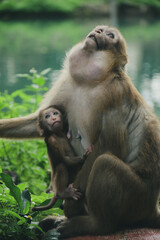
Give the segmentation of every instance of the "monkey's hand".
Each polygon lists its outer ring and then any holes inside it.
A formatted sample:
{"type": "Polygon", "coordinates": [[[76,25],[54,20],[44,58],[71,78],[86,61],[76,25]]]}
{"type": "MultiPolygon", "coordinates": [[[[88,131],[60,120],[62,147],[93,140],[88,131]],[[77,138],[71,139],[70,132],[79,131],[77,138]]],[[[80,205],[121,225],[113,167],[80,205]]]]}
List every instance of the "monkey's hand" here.
{"type": "Polygon", "coordinates": [[[80,199],[82,195],[79,191],[79,190],[73,187],[73,184],[69,184],[69,186],[65,189],[63,193],[59,194],[57,194],[57,197],[65,199],[72,198],[75,200],[76,200],[80,199]]]}
{"type": "Polygon", "coordinates": [[[93,151],[94,147],[94,145],[91,145],[90,147],[86,149],[83,155],[82,159],[85,160],[86,160],[86,159],[91,152],[93,151]]]}
{"type": "Polygon", "coordinates": [[[73,187],[73,184],[69,184],[68,189],[69,193],[70,191],[71,197],[72,198],[75,200],[76,200],[80,199],[82,194],[81,195],[81,191],[80,193],[79,190],[73,187]]]}

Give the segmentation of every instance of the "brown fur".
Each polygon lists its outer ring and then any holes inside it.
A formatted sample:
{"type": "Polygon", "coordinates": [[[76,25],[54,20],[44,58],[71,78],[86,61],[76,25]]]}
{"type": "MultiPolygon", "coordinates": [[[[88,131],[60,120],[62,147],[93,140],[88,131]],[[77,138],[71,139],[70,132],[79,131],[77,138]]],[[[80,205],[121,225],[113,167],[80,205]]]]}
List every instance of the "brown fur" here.
{"type": "MultiPolygon", "coordinates": [[[[117,29],[104,26],[98,26],[80,43],[73,47],[67,55],[63,70],[58,80],[50,91],[46,94],[41,106],[41,108],[47,107],[51,104],[58,104],[63,105],[68,114],[69,127],[72,132],[72,145],[78,156],[86,149],[94,143],[94,150],[88,157],[78,174],[74,183],[74,187],[78,188],[85,194],[85,199],[77,201],[69,200],[65,200],[65,216],[70,217],[59,226],[59,230],[63,238],[72,236],[83,235],[101,235],[116,231],[120,228],[124,228],[138,226],[160,227],[160,217],[158,209],[158,199],[160,188],[160,128],[159,123],[156,117],[135,88],[125,72],[124,67],[127,62],[127,57],[125,43],[124,39],[117,29]],[[81,139],[76,138],[77,132],[81,135],[81,139]],[[108,35],[110,32],[114,34],[113,38],[108,35]]],[[[28,120],[1,120],[0,125],[0,136],[5,137],[25,137],[37,135],[35,125],[35,117],[28,117],[28,120]],[[24,131],[25,127],[32,130],[24,131]]]]}
{"type": "Polygon", "coordinates": [[[45,138],[46,146],[47,144],[48,157],[51,168],[51,186],[54,190],[55,194],[48,205],[37,207],[33,207],[31,211],[40,211],[47,210],[54,206],[58,198],[63,199],[72,198],[77,200],[81,197],[81,193],[77,189],[73,188],[72,184],[74,180],[76,175],[83,163],[83,158],[75,156],[74,152],[66,136],[68,128],[68,124],[66,115],[64,110],[62,107],[53,105],[45,109],[40,111],[37,126],[39,131],[45,138]],[[61,122],[58,128],[54,128],[50,129],[44,115],[45,115],[45,111],[49,111],[49,109],[54,111],[58,110],[60,117],[61,122]]]}

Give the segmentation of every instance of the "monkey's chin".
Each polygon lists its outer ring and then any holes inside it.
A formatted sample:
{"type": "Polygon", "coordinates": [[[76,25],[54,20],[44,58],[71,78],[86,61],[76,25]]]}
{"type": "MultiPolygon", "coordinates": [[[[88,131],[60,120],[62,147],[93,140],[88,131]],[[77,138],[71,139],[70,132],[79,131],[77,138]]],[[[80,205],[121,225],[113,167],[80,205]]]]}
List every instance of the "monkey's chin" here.
{"type": "Polygon", "coordinates": [[[97,44],[95,40],[92,38],[88,37],[84,40],[83,44],[83,48],[86,50],[89,50],[91,51],[94,50],[92,51],[97,50],[97,44]]]}

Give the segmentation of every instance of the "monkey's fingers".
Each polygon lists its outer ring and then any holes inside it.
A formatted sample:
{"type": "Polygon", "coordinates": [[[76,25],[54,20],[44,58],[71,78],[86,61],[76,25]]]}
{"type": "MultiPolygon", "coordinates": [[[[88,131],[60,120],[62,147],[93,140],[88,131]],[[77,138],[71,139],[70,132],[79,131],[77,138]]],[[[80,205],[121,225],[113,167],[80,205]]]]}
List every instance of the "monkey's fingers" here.
{"type": "Polygon", "coordinates": [[[82,196],[83,195],[79,192],[75,192],[74,196],[73,194],[73,199],[75,200],[79,200],[82,196]]]}
{"type": "Polygon", "coordinates": [[[73,187],[74,192],[78,192],[80,190],[78,189],[73,187]]]}
{"type": "Polygon", "coordinates": [[[94,147],[94,145],[92,144],[89,149],[90,153],[93,151],[94,147]]]}
{"type": "Polygon", "coordinates": [[[73,183],[72,183],[68,185],[68,187],[73,188],[73,183]]]}
{"type": "Polygon", "coordinates": [[[87,156],[90,152],[88,148],[87,148],[84,153],[84,155],[86,155],[87,156]]]}
{"type": "Polygon", "coordinates": [[[72,138],[72,134],[70,129],[67,133],[67,137],[70,141],[72,138]]]}
{"type": "Polygon", "coordinates": [[[82,194],[79,190],[79,189],[73,187],[73,182],[71,185],[70,183],[68,187],[72,193],[72,198],[75,200],[77,200],[81,198],[82,196],[82,194]]]}
{"type": "Polygon", "coordinates": [[[86,149],[83,155],[83,158],[86,158],[91,152],[92,154],[93,148],[94,150],[94,145],[93,144],[88,148],[86,149]]]}
{"type": "Polygon", "coordinates": [[[85,161],[87,158],[90,152],[89,153],[89,149],[86,149],[82,157],[82,161],[85,161]]]}

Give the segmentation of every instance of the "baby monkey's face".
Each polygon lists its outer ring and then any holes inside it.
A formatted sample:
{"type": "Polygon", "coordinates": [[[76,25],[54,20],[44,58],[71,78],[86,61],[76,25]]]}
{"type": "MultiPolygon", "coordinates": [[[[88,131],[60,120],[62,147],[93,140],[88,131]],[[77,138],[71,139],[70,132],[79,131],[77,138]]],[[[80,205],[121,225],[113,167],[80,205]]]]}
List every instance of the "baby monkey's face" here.
{"type": "Polygon", "coordinates": [[[60,130],[62,130],[63,125],[62,121],[62,117],[60,111],[54,108],[49,108],[45,110],[43,115],[43,119],[45,123],[45,124],[49,131],[53,131],[53,132],[59,129],[60,130]]]}

